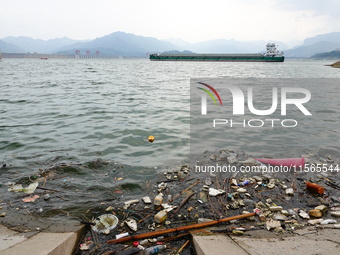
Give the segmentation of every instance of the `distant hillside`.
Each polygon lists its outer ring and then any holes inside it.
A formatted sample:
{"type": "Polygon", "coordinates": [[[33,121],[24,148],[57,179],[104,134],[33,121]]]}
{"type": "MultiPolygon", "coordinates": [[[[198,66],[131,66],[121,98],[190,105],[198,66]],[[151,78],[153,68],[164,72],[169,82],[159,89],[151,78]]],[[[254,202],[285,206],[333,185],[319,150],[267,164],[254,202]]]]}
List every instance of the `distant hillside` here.
{"type": "Polygon", "coordinates": [[[145,57],[146,53],[159,52],[170,50],[178,49],[179,47],[169,42],[156,39],[157,38],[150,37],[138,36],[133,34],[122,32],[116,32],[111,34],[101,37],[89,42],[72,45],[59,49],[57,53],[64,54],[73,54],[75,50],[81,50],[81,52],[88,50],[93,51],[100,50],[101,54],[112,55],[132,56],[136,56],[145,57]]]}
{"type": "MultiPolygon", "coordinates": [[[[178,39],[170,39],[170,41],[161,40],[151,37],[138,36],[133,34],[121,32],[116,32],[96,39],[90,42],[84,43],[79,43],[61,48],[57,52],[60,54],[73,54],[75,50],[80,50],[83,55],[88,50],[92,52],[99,50],[102,55],[111,55],[136,56],[145,57],[146,53],[159,53],[171,51],[182,51],[184,50],[199,53],[255,53],[265,51],[265,47],[268,42],[264,41],[248,42],[242,42],[234,40],[227,40],[223,39],[213,40],[192,44],[178,39]],[[180,45],[176,45],[177,42],[180,45]]],[[[280,45],[280,50],[288,48],[284,43],[278,42],[280,45]]]]}
{"type": "Polygon", "coordinates": [[[77,40],[74,40],[66,37],[47,40],[46,41],[41,39],[35,39],[28,37],[21,36],[17,37],[10,36],[10,37],[3,38],[2,40],[8,43],[15,45],[20,48],[25,49],[21,52],[28,52],[47,53],[51,53],[55,51],[57,49],[63,47],[67,45],[74,44],[81,41],[77,40]]]}
{"type": "Polygon", "coordinates": [[[332,32],[334,33],[329,33],[317,35],[313,37],[305,39],[303,45],[304,46],[312,45],[319,42],[323,41],[327,42],[340,43],[340,32],[332,32]]]}
{"type": "Polygon", "coordinates": [[[6,42],[2,40],[0,40],[0,48],[2,53],[25,53],[25,50],[17,46],[6,42]]]}
{"type": "Polygon", "coordinates": [[[318,53],[329,52],[340,48],[340,32],[317,35],[313,37],[305,39],[302,45],[290,49],[285,43],[274,40],[262,41],[251,41],[247,42],[234,40],[218,39],[195,43],[191,43],[178,39],[160,40],[153,37],[146,37],[124,32],[115,32],[108,35],[91,40],[86,41],[74,40],[64,37],[50,40],[33,39],[28,37],[5,37],[0,44],[3,52],[11,52],[15,53],[30,52],[45,53],[74,54],[75,50],[79,50],[83,55],[87,51],[94,55],[96,51],[100,51],[100,55],[121,56],[146,57],[147,53],[161,53],[167,51],[189,51],[197,53],[257,53],[264,52],[268,42],[274,42],[279,45],[278,49],[284,51],[285,57],[296,57],[303,58],[310,57],[318,53]]]}
{"type": "Polygon", "coordinates": [[[329,33],[315,36],[315,37],[305,39],[303,45],[294,48],[290,50],[285,51],[285,56],[288,57],[310,57],[318,53],[329,52],[338,48],[340,48],[340,32],[335,32],[333,33],[329,33]]]}
{"type": "Polygon", "coordinates": [[[320,53],[316,54],[312,56],[312,58],[317,59],[340,59],[340,50],[333,50],[335,51],[320,53]]]}

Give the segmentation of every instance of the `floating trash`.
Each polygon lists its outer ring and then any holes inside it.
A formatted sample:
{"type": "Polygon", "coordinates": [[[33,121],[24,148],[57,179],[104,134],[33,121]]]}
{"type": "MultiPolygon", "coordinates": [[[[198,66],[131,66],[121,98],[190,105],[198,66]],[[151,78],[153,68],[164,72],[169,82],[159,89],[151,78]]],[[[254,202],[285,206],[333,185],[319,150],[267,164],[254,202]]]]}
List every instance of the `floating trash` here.
{"type": "Polygon", "coordinates": [[[300,211],[298,212],[300,217],[304,219],[310,219],[310,218],[309,214],[302,210],[298,210],[300,211]]]}
{"type": "Polygon", "coordinates": [[[36,183],[31,183],[26,189],[25,187],[23,191],[28,194],[30,194],[34,193],[34,192],[38,186],[38,182],[34,182],[36,183]]]}
{"type": "Polygon", "coordinates": [[[131,229],[131,230],[136,232],[137,230],[137,224],[136,220],[132,219],[133,218],[129,218],[123,222],[131,229]]]}
{"type": "Polygon", "coordinates": [[[15,185],[11,186],[8,190],[10,192],[19,192],[23,191],[23,186],[20,184],[15,185]]]}
{"type": "Polygon", "coordinates": [[[154,136],[150,136],[149,135],[148,140],[150,143],[154,142],[155,139],[154,136]]]}
{"type": "Polygon", "coordinates": [[[117,225],[119,221],[117,217],[115,215],[109,214],[105,214],[100,216],[94,221],[95,225],[91,228],[95,231],[100,233],[109,234],[110,230],[114,229],[117,225]]]}
{"type": "Polygon", "coordinates": [[[215,197],[213,196],[217,196],[225,193],[225,191],[221,189],[219,189],[209,188],[209,195],[215,197]]]}
{"type": "Polygon", "coordinates": [[[28,187],[24,188],[21,184],[17,184],[12,186],[8,189],[8,191],[13,192],[24,192],[28,194],[30,194],[34,193],[34,192],[38,186],[38,182],[33,182],[35,183],[31,183],[28,187]]]}
{"type": "Polygon", "coordinates": [[[134,204],[139,203],[139,200],[137,199],[133,199],[135,200],[131,200],[124,202],[123,210],[124,208],[125,210],[129,208],[130,206],[134,204]]]}
{"type": "Polygon", "coordinates": [[[34,196],[23,198],[25,199],[22,199],[23,202],[28,203],[29,202],[33,202],[41,196],[35,195],[34,196]]]}
{"type": "Polygon", "coordinates": [[[129,233],[127,232],[126,232],[116,235],[116,239],[119,239],[129,236],[129,233]]]}
{"type": "Polygon", "coordinates": [[[336,224],[337,222],[337,220],[333,219],[327,219],[323,220],[320,224],[323,225],[332,224],[336,224]]]}
{"type": "Polygon", "coordinates": [[[309,182],[306,182],[306,186],[307,190],[312,191],[310,192],[316,193],[322,195],[324,194],[324,187],[321,186],[317,184],[309,182]]]}
{"type": "Polygon", "coordinates": [[[151,204],[152,202],[149,196],[146,196],[142,198],[143,202],[146,204],[151,204]]]}

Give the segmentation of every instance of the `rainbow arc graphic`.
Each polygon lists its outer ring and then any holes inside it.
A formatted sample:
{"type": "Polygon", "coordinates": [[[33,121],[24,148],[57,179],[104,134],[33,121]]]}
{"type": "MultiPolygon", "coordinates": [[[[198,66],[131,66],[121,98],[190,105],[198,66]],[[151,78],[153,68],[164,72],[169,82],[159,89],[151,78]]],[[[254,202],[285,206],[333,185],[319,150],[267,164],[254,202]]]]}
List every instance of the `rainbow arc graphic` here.
{"type": "Polygon", "coordinates": [[[202,85],[206,87],[207,88],[197,87],[197,88],[205,92],[206,94],[203,94],[201,100],[201,113],[202,115],[206,115],[207,113],[207,105],[206,95],[207,93],[208,94],[216,106],[217,105],[218,105],[216,98],[216,96],[218,100],[220,105],[222,106],[222,101],[220,96],[216,90],[210,85],[202,82],[197,82],[197,83],[202,85]]]}

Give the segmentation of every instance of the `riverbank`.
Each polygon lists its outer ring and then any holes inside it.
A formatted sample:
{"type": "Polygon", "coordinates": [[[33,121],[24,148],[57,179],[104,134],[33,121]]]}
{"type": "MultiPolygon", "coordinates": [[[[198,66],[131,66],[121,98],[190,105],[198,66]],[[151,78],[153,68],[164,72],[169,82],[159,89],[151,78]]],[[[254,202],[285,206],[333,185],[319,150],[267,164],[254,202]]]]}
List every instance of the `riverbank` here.
{"type": "Polygon", "coordinates": [[[330,65],[331,66],[335,68],[340,68],[340,61],[338,61],[330,65]]]}

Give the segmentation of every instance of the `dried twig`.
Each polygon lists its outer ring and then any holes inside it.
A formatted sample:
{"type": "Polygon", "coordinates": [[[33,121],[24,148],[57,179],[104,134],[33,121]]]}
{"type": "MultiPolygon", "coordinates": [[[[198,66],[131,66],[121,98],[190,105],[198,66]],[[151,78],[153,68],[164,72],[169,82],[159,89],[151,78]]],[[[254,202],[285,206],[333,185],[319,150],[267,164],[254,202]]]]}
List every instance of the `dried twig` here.
{"type": "Polygon", "coordinates": [[[168,203],[170,203],[185,192],[187,191],[196,185],[201,181],[199,180],[196,181],[196,182],[191,185],[186,189],[181,192],[168,201],[168,203]]]}
{"type": "Polygon", "coordinates": [[[172,217],[176,215],[181,208],[187,203],[192,196],[196,194],[196,192],[194,192],[191,194],[181,202],[181,203],[173,213],[172,217]]]}
{"type": "Polygon", "coordinates": [[[179,255],[189,243],[190,241],[191,240],[187,240],[181,248],[177,251],[176,255],[179,255]]]}

